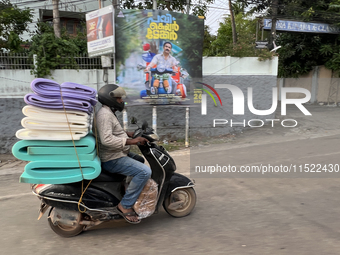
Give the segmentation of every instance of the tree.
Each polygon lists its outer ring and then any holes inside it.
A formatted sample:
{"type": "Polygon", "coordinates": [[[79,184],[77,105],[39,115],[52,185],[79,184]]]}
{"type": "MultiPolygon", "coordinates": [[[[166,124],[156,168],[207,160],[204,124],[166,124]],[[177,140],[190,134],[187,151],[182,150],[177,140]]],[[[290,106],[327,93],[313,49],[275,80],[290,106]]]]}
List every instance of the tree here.
{"type": "Polygon", "coordinates": [[[30,56],[36,55],[37,62],[36,66],[33,70],[33,74],[37,77],[44,77],[51,74],[51,70],[60,69],[78,69],[77,63],[74,58],[74,56],[82,52],[86,47],[86,37],[84,33],[80,33],[77,37],[72,37],[67,34],[65,30],[61,32],[61,37],[59,38],[55,36],[53,28],[49,24],[41,22],[37,24],[37,29],[32,39],[30,50],[30,56]]]}
{"type": "Polygon", "coordinates": [[[10,0],[0,0],[0,50],[3,51],[19,52],[25,49],[21,46],[24,42],[22,36],[24,32],[28,32],[28,26],[32,21],[33,13],[32,15],[32,10],[28,9],[20,9],[15,5],[11,4],[10,0]]]}
{"type": "MultiPolygon", "coordinates": [[[[339,35],[330,34],[296,33],[276,31],[275,39],[277,44],[283,47],[277,51],[279,55],[279,77],[297,77],[312,70],[314,66],[320,65],[324,65],[335,72],[340,72],[340,46],[339,35]]],[[[242,3],[247,7],[248,13],[256,14],[273,19],[275,25],[275,18],[280,19],[287,19],[299,21],[326,23],[340,26],[340,0],[306,1],[308,0],[236,0],[237,3],[242,3]]]]}
{"type": "MultiPolygon", "coordinates": [[[[281,44],[282,48],[278,50],[280,56],[279,61],[279,77],[298,77],[299,75],[307,73],[312,70],[314,66],[323,65],[334,71],[340,71],[340,61],[339,54],[340,50],[339,41],[339,35],[329,34],[294,33],[278,33],[277,40],[277,44],[281,44]]],[[[337,9],[337,1],[328,0],[320,1],[311,1],[297,0],[286,4],[283,11],[281,10],[278,17],[289,18],[296,20],[312,22],[319,22],[337,25],[339,25],[340,21],[339,9],[337,9]]]]}
{"type": "Polygon", "coordinates": [[[237,42],[237,35],[235,22],[233,8],[231,0],[229,0],[229,4],[230,18],[232,26],[232,30],[233,44],[235,45],[237,42]]]}
{"type": "Polygon", "coordinates": [[[210,54],[211,46],[211,45],[214,40],[216,40],[216,36],[215,35],[211,35],[209,30],[211,29],[206,25],[204,27],[204,33],[203,50],[203,56],[208,56],[212,54],[210,54]]]}
{"type": "Polygon", "coordinates": [[[60,19],[59,12],[59,0],[52,0],[53,6],[53,24],[55,36],[59,38],[61,37],[60,19]]]}
{"type": "MultiPolygon", "coordinates": [[[[214,0],[192,0],[188,1],[180,0],[170,0],[172,1],[164,0],[158,0],[157,3],[157,8],[163,10],[173,11],[186,12],[188,3],[190,8],[191,14],[200,16],[204,16],[206,13],[208,9],[208,5],[214,2],[214,0]]],[[[125,0],[121,1],[121,7],[125,9],[153,9],[153,0],[138,1],[130,0],[125,0]]]]}
{"type": "Polygon", "coordinates": [[[232,23],[230,17],[226,17],[220,25],[216,39],[212,41],[212,42],[209,48],[204,50],[204,55],[213,56],[222,56],[245,57],[259,57],[259,60],[269,59],[275,54],[270,52],[266,49],[262,50],[255,49],[255,42],[256,26],[257,20],[253,18],[249,15],[241,12],[236,12],[238,13],[235,17],[235,22],[238,39],[236,44],[233,43],[232,34],[232,23]]]}

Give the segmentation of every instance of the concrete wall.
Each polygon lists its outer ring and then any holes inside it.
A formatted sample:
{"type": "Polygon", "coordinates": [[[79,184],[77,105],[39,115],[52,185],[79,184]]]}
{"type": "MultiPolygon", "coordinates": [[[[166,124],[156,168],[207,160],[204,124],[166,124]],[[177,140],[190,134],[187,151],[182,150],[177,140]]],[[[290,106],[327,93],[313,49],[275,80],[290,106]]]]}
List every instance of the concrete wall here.
{"type": "MultiPolygon", "coordinates": [[[[328,69],[323,66],[318,66],[308,73],[309,74],[302,75],[298,78],[282,78],[278,79],[278,87],[295,87],[304,88],[310,91],[312,95],[310,102],[313,103],[324,103],[328,102],[329,94],[332,84],[340,84],[340,78],[332,77],[332,71],[328,69]]],[[[305,94],[297,93],[292,93],[288,96],[291,98],[303,98],[305,94]]],[[[337,97],[335,95],[331,98],[330,103],[340,102],[340,90],[337,97]]]]}
{"type": "MultiPolygon", "coordinates": [[[[27,93],[31,93],[30,85],[31,81],[35,78],[30,72],[30,70],[22,70],[0,69],[0,98],[23,98],[27,93]]],[[[77,81],[77,83],[81,84],[97,89],[104,85],[103,78],[103,70],[99,69],[87,70],[70,70],[65,69],[61,70],[57,70],[53,71],[52,76],[46,78],[54,80],[60,84],[67,81],[77,81]]],[[[114,83],[114,70],[110,68],[108,77],[109,77],[108,83],[114,83]]]]}
{"type": "Polygon", "coordinates": [[[258,57],[251,57],[241,58],[226,56],[228,57],[207,57],[203,58],[203,76],[212,75],[257,75],[272,75],[277,76],[278,60],[276,56],[272,60],[262,61],[258,61],[258,57]]]}
{"type": "MultiPolygon", "coordinates": [[[[271,61],[260,62],[255,58],[242,58],[242,59],[226,57],[208,58],[203,59],[203,82],[214,87],[215,84],[230,84],[238,86],[243,92],[247,101],[247,87],[253,87],[254,108],[258,109],[269,109],[272,103],[271,90],[277,83],[276,77],[277,73],[277,57],[271,61]],[[212,67],[219,72],[214,73],[212,67]],[[258,69],[258,75],[255,74],[258,69]]],[[[30,87],[30,82],[34,79],[29,70],[0,70],[0,117],[2,121],[0,128],[0,154],[6,153],[10,152],[12,146],[17,140],[15,133],[17,130],[22,128],[20,123],[23,116],[21,110],[25,103],[23,99],[24,95],[31,92],[30,87]]],[[[215,118],[232,119],[232,96],[229,90],[225,89],[218,89],[217,91],[220,95],[224,106],[215,107],[213,103],[208,98],[208,115],[202,117],[201,112],[200,104],[195,104],[190,106],[190,130],[191,134],[197,134],[205,136],[212,136],[229,133],[243,128],[223,126],[225,127],[212,128],[212,120],[215,118]]],[[[157,106],[157,132],[162,138],[175,140],[185,138],[185,115],[187,106],[182,106],[174,105],[172,106],[157,106]]],[[[55,70],[52,75],[55,80],[60,83],[67,81],[72,81],[98,89],[105,84],[102,82],[103,70],[55,70]]],[[[127,113],[129,117],[134,116],[141,120],[146,120],[151,126],[152,120],[152,106],[127,106],[127,113]]],[[[245,115],[240,117],[234,118],[234,121],[254,119],[264,119],[264,117],[255,116],[249,112],[245,102],[245,115]]],[[[109,83],[113,83],[113,74],[114,70],[109,70],[109,83]]],[[[118,117],[122,120],[122,115],[118,113],[118,117]]],[[[133,130],[133,125],[129,130],[133,130]]],[[[190,90],[194,90],[193,86],[190,90]]],[[[268,118],[273,116],[265,116],[268,118]]]]}

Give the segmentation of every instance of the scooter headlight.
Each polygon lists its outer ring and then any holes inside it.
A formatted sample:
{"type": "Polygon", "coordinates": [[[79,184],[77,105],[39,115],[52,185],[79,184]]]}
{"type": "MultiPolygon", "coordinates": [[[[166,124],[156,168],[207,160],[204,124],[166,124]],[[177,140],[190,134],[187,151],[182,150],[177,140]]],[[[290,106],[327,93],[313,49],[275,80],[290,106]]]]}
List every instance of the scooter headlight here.
{"type": "Polygon", "coordinates": [[[152,140],[153,141],[159,141],[159,136],[155,133],[151,134],[149,136],[152,140]]]}

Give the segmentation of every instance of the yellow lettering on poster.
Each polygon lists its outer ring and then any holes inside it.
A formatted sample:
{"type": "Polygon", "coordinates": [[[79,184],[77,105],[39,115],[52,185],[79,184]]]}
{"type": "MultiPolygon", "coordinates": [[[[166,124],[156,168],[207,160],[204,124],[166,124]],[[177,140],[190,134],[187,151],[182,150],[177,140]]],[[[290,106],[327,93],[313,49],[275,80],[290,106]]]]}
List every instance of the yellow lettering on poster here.
{"type": "Polygon", "coordinates": [[[177,21],[173,21],[173,23],[168,24],[170,23],[165,24],[165,25],[161,22],[157,24],[156,22],[151,22],[149,26],[149,28],[147,28],[147,32],[146,37],[148,39],[162,39],[177,40],[178,36],[176,32],[177,31],[179,30],[179,25],[175,22],[177,21]]]}

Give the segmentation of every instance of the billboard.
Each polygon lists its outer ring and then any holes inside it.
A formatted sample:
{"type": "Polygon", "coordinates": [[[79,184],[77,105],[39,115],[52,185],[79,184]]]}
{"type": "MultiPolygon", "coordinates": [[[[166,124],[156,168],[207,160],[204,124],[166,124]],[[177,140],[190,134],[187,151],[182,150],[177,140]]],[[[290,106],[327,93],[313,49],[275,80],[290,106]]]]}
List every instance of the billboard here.
{"type": "Polygon", "coordinates": [[[87,45],[89,57],[91,57],[108,54],[114,53],[114,29],[113,31],[114,25],[114,11],[113,6],[109,6],[86,14],[87,41],[87,45]]]}
{"type": "Polygon", "coordinates": [[[115,14],[116,48],[116,71],[117,83],[126,89],[128,96],[126,100],[129,104],[152,104],[156,105],[179,104],[189,105],[191,96],[190,87],[194,80],[202,77],[202,52],[204,32],[204,21],[195,16],[178,13],[159,10],[122,10],[115,14]]]}

